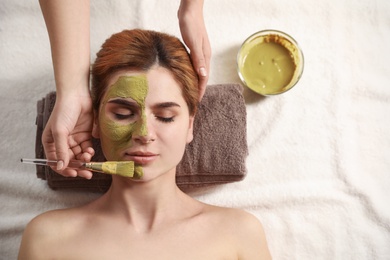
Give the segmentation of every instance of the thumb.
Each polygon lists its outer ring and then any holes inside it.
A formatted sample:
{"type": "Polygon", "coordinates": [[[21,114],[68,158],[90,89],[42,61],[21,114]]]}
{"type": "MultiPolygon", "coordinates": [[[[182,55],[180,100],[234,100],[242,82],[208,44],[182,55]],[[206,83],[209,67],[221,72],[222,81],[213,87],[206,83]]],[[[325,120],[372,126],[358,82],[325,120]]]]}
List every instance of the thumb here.
{"type": "Polygon", "coordinates": [[[196,46],[198,47],[193,48],[190,53],[192,62],[193,62],[193,65],[200,78],[203,77],[207,77],[208,73],[207,69],[206,64],[205,58],[201,46],[196,46]]]}
{"type": "Polygon", "coordinates": [[[202,48],[198,48],[195,50],[191,50],[191,59],[194,67],[198,75],[199,83],[199,100],[201,100],[205,92],[208,79],[208,66],[205,57],[203,53],[202,48]]]}
{"type": "Polygon", "coordinates": [[[69,162],[69,155],[68,150],[69,148],[67,140],[67,135],[63,133],[58,133],[54,135],[53,136],[56,152],[57,161],[57,166],[56,170],[60,170],[59,171],[64,169],[68,166],[69,162]]]}

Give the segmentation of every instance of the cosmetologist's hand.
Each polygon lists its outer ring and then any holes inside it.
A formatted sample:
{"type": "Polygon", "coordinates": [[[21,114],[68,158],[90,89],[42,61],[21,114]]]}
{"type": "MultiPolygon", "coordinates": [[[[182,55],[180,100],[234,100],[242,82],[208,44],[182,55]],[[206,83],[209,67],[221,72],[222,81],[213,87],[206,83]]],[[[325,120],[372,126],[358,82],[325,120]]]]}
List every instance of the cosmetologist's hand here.
{"type": "Polygon", "coordinates": [[[211,48],[203,16],[203,0],[182,0],[178,12],[179,25],[182,36],[184,42],[190,50],[191,59],[195,69],[198,73],[199,77],[200,99],[201,100],[205,92],[210,70],[211,48]]]}
{"type": "Polygon", "coordinates": [[[52,160],[60,160],[56,168],[52,167],[55,171],[66,177],[74,177],[79,176],[88,179],[92,178],[92,172],[85,170],[77,170],[66,168],[70,159],[74,159],[81,160],[85,162],[89,162],[94,154],[94,150],[92,147],[91,134],[93,122],[92,102],[89,95],[84,96],[68,95],[61,97],[57,95],[57,99],[50,117],[43,132],[42,141],[47,159],[52,160]]]}

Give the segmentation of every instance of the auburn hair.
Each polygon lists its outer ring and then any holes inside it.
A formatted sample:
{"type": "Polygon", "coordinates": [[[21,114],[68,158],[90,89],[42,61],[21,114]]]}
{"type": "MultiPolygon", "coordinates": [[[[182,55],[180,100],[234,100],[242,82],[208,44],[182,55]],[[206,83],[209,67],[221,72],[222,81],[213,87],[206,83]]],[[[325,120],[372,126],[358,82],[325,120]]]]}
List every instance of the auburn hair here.
{"type": "Polygon", "coordinates": [[[194,115],[197,109],[199,92],[197,74],[191,62],[190,56],[182,42],[176,37],[163,33],[147,30],[135,29],[133,30],[127,30],[114,34],[104,42],[92,67],[92,84],[91,89],[93,104],[93,108],[98,111],[101,100],[107,88],[108,81],[113,74],[121,70],[148,71],[153,65],[158,65],[169,70],[181,87],[182,94],[189,108],[190,115],[194,115]]]}

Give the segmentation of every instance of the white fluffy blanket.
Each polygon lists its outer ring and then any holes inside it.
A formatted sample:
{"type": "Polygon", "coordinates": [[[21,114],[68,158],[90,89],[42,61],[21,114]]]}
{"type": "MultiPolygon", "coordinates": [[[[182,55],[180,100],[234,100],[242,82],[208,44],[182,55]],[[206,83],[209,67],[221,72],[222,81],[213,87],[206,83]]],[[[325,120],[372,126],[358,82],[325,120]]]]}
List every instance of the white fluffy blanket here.
{"type": "MultiPolygon", "coordinates": [[[[254,32],[265,29],[275,29],[287,32],[299,42],[305,57],[304,75],[294,89],[279,96],[263,98],[247,90],[245,94],[247,109],[249,156],[247,160],[248,175],[244,181],[202,190],[192,195],[203,201],[218,205],[242,208],[255,214],[263,223],[274,259],[390,259],[390,0],[339,1],[279,0],[205,0],[205,18],[213,50],[210,84],[239,82],[236,70],[236,54],[241,43],[254,32]]],[[[0,259],[16,259],[22,232],[27,222],[39,213],[55,208],[80,205],[99,195],[71,192],[56,192],[49,189],[44,181],[36,178],[34,167],[19,163],[20,157],[34,157],[36,101],[54,88],[49,44],[46,30],[37,0],[2,0],[0,6],[0,134],[0,259]]],[[[92,58],[104,40],[110,35],[123,29],[137,27],[163,31],[180,36],[176,14],[179,1],[146,0],[120,1],[94,0],[91,9],[92,58]]]]}

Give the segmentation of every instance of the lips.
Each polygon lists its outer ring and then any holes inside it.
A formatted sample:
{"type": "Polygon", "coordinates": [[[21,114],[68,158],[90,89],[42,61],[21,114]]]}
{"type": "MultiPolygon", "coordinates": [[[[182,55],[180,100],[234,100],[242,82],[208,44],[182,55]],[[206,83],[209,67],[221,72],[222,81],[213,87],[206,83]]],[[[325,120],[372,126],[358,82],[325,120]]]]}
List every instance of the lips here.
{"type": "Polygon", "coordinates": [[[143,165],[150,163],[155,160],[158,156],[158,154],[150,153],[152,152],[146,152],[137,151],[133,152],[126,152],[126,154],[125,155],[127,160],[130,160],[135,162],[136,164],[143,165]]]}

